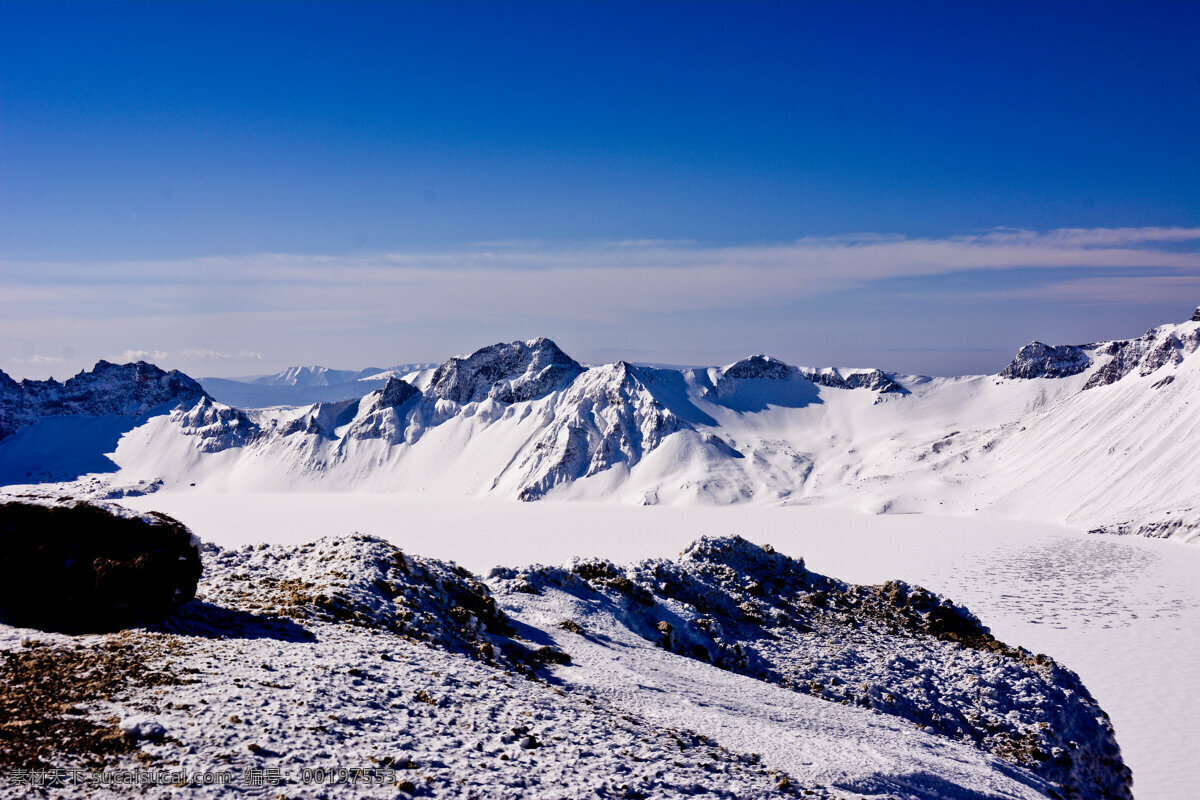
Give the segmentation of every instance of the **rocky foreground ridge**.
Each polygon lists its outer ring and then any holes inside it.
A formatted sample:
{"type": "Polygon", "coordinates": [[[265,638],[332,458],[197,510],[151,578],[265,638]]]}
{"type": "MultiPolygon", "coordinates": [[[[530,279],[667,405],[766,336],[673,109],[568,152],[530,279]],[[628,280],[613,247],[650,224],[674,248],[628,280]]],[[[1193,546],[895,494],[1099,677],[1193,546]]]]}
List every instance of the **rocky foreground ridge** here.
{"type": "MultiPolygon", "coordinates": [[[[808,571],[802,562],[734,537],[698,539],[677,558],[624,566],[586,559],[565,566],[496,570],[484,581],[455,565],[402,552],[380,539],[355,534],[299,546],[255,545],[228,551],[205,545],[197,598],[160,622],[110,635],[72,636],[0,626],[1,705],[12,715],[0,729],[0,769],[90,767],[226,771],[234,777],[227,786],[191,787],[196,794],[293,795],[316,790],[313,767],[364,769],[357,797],[904,797],[1130,798],[1130,779],[1106,716],[1074,673],[1048,658],[999,642],[963,607],[904,582],[859,587],[808,571]],[[800,752],[779,735],[765,735],[762,750],[744,750],[736,726],[771,726],[784,710],[807,738],[800,752]],[[263,773],[281,776],[277,785],[252,782],[263,773]]],[[[54,796],[94,796],[103,786],[59,786],[54,796]]],[[[177,791],[169,785],[143,787],[152,798],[177,791]]],[[[0,784],[0,795],[16,797],[26,787],[0,784]]]]}

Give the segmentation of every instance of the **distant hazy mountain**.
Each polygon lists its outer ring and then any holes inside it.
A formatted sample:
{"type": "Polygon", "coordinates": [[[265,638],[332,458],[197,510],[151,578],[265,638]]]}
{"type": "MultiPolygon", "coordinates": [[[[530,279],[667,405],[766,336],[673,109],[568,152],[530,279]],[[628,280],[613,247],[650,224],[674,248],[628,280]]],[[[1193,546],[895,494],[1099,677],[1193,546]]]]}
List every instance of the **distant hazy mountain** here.
{"type": "Polygon", "coordinates": [[[377,389],[390,376],[403,376],[436,366],[432,364],[405,364],[387,368],[368,368],[361,370],[340,370],[319,366],[293,366],[271,375],[242,378],[201,378],[199,382],[213,398],[224,404],[244,408],[260,408],[303,405],[357,398],[377,389]]]}

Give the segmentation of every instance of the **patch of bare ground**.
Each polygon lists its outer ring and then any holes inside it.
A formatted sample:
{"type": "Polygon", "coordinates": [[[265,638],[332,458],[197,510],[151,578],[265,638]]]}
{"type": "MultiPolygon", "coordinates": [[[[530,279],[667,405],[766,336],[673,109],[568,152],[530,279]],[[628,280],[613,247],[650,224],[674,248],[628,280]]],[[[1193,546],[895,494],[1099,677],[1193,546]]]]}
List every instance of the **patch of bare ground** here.
{"type": "Polygon", "coordinates": [[[124,696],[137,687],[177,684],[183,682],[168,673],[151,668],[146,658],[147,648],[155,649],[155,642],[139,636],[117,635],[87,644],[61,645],[28,640],[19,648],[0,652],[0,772],[16,769],[46,769],[61,764],[65,756],[75,768],[99,768],[112,763],[116,758],[138,752],[136,742],[120,731],[116,717],[97,721],[88,709],[99,702],[124,696]]]}

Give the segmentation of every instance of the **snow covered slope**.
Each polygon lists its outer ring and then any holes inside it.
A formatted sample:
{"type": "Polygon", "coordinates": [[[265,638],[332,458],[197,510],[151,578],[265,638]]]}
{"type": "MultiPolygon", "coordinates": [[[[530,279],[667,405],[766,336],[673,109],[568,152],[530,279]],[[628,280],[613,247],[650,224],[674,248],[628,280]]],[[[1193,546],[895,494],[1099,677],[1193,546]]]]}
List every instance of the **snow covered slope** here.
{"type": "MultiPolygon", "coordinates": [[[[1073,674],[1047,659],[996,643],[968,611],[913,587],[850,585],[808,572],[801,563],[738,539],[701,539],[677,559],[621,567],[605,562],[501,571],[488,579],[498,592],[456,565],[406,553],[379,539],[354,534],[297,546],[251,545],[229,551],[206,545],[198,599],[153,628],[102,636],[72,637],[0,626],[0,662],[19,711],[25,760],[70,770],[97,761],[145,770],[227,771],[229,784],[185,787],[187,796],[332,796],[337,790],[315,785],[312,769],[362,769],[358,797],[766,797],[1015,800],[1130,800],[1129,777],[1104,714],[1073,674]],[[820,667],[830,694],[790,680],[798,664],[826,661],[831,649],[844,655],[820,667]],[[280,787],[249,780],[264,769],[279,773],[280,787]],[[842,703],[838,693],[862,694],[864,702],[842,703]],[[102,754],[86,750],[89,741],[108,742],[102,754]]],[[[55,797],[106,796],[129,789],[68,783],[51,790],[55,797]]],[[[180,789],[167,783],[139,787],[146,797],[178,797],[180,789]]],[[[11,736],[0,742],[0,760],[11,759],[18,747],[11,736]]],[[[0,796],[25,797],[30,787],[8,783],[0,796]]]]}
{"type": "Polygon", "coordinates": [[[199,384],[179,371],[166,372],[145,362],[118,365],[100,360],[91,372],[83,371],[64,382],[24,380],[18,383],[0,371],[0,483],[64,480],[86,473],[115,471],[116,465],[107,457],[122,435],[153,416],[175,408],[185,408],[207,397],[199,384]]]}
{"type": "MultiPolygon", "coordinates": [[[[1195,457],[1200,407],[1191,403],[1200,387],[1200,320],[1155,327],[1140,338],[1073,346],[1027,345],[999,375],[936,379],[863,370],[797,367],[760,354],[721,368],[672,369],[617,363],[584,368],[547,339],[493,345],[430,370],[387,377],[364,397],[283,409],[239,411],[205,397],[124,433],[110,458],[121,471],[101,484],[189,485],[216,491],[346,490],[458,496],[701,504],[756,503],[821,504],[879,513],[990,514],[1068,524],[1080,528],[1194,540],[1200,537],[1200,464],[1195,457]]],[[[37,471],[38,453],[0,440],[0,465],[8,484],[37,471]]]]}

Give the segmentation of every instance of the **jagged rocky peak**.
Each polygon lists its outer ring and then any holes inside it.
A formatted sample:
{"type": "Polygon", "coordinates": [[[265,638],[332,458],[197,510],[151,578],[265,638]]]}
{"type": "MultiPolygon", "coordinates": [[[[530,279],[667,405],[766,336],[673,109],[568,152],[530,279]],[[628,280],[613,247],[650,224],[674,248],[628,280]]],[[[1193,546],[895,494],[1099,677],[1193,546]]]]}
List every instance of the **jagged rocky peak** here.
{"type": "Polygon", "coordinates": [[[352,424],[347,434],[350,439],[383,439],[392,444],[396,444],[404,440],[407,424],[403,407],[413,399],[420,396],[420,391],[402,379],[392,376],[387,379],[383,388],[365,397],[361,415],[352,424]]]}
{"type": "Polygon", "coordinates": [[[536,500],[557,485],[598,474],[620,463],[631,467],[669,435],[685,425],[654,396],[647,383],[653,381],[653,375],[621,361],[589,369],[566,390],[561,412],[546,427],[517,467],[523,475],[518,497],[523,501],[536,500]]]}
{"type": "Polygon", "coordinates": [[[1043,377],[1050,378],[1061,378],[1080,373],[1090,365],[1091,360],[1084,348],[1070,345],[1054,346],[1035,341],[1020,348],[1015,357],[999,375],[1004,378],[1030,379],[1043,377]]]}
{"type": "Polygon", "coordinates": [[[438,398],[464,404],[491,398],[501,402],[510,403],[536,399],[564,386],[580,374],[584,369],[549,339],[540,338],[524,342],[500,343],[480,349],[465,358],[453,358],[438,367],[433,376],[429,390],[438,398]]]}
{"type": "Polygon", "coordinates": [[[832,388],[847,389],[863,388],[885,394],[906,394],[907,390],[881,370],[874,369],[842,371],[834,368],[825,368],[821,369],[801,369],[799,373],[814,383],[832,388]]]}
{"type": "Polygon", "coordinates": [[[723,377],[739,379],[756,379],[785,380],[798,370],[797,368],[773,357],[761,354],[757,354],[737,361],[723,370],[723,377]]]}
{"type": "Polygon", "coordinates": [[[116,364],[101,359],[90,372],[84,371],[61,383],[52,379],[39,381],[25,380],[18,384],[10,379],[0,381],[0,438],[44,416],[99,416],[108,415],[137,416],[157,407],[168,405],[189,406],[207,396],[199,383],[177,370],[165,371],[147,362],[116,364]]]}
{"type": "Polygon", "coordinates": [[[1196,351],[1200,346],[1200,330],[1185,329],[1181,326],[1170,325],[1152,329],[1137,339],[1112,341],[1098,346],[1095,351],[1098,356],[1112,356],[1088,380],[1083,389],[1088,389],[1111,384],[1136,371],[1140,376],[1146,376],[1164,367],[1177,366],[1183,362],[1185,355],[1196,351]]]}
{"type": "Polygon", "coordinates": [[[390,376],[381,390],[376,404],[380,407],[397,407],[401,406],[420,393],[416,388],[407,382],[394,376],[390,376]]]}
{"type": "Polygon", "coordinates": [[[1189,321],[1196,322],[1200,322],[1200,306],[1198,306],[1193,313],[1189,321]]]}
{"type": "Polygon", "coordinates": [[[260,427],[243,411],[218,403],[205,395],[194,406],[187,408],[180,407],[172,414],[172,421],[178,424],[181,432],[186,435],[196,437],[197,446],[204,452],[214,453],[245,445],[261,435],[260,427]]]}
{"type": "Polygon", "coordinates": [[[133,363],[115,364],[101,359],[90,372],[82,371],[59,386],[52,381],[38,382],[36,391],[42,394],[44,402],[76,408],[68,413],[107,414],[137,414],[156,406],[171,403],[192,403],[207,396],[198,382],[178,370],[165,371],[153,364],[143,361],[133,363]]]}

